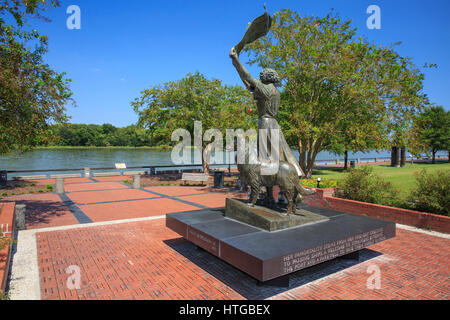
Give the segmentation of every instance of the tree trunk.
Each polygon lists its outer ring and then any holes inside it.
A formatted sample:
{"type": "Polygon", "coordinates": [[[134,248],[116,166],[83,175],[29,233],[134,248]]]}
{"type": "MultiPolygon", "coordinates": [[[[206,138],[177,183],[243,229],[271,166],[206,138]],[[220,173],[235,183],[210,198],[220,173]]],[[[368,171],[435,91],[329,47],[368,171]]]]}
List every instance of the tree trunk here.
{"type": "Polygon", "coordinates": [[[210,171],[210,165],[211,149],[211,145],[209,145],[203,149],[202,162],[203,169],[205,174],[209,175],[210,171]]]}
{"type": "Polygon", "coordinates": [[[400,165],[401,167],[405,167],[406,165],[406,148],[404,147],[401,148],[400,165]]]}
{"type": "Polygon", "coordinates": [[[311,151],[308,151],[306,157],[306,170],[304,172],[306,176],[307,179],[310,179],[312,176],[312,171],[313,167],[311,155],[311,151]]]}
{"type": "Polygon", "coordinates": [[[306,151],[305,145],[306,145],[303,141],[299,140],[298,145],[299,159],[299,163],[300,167],[306,176],[308,175],[307,170],[306,151]]]}
{"type": "Polygon", "coordinates": [[[345,151],[344,154],[344,171],[347,171],[348,169],[348,151],[345,151]]]}
{"type": "Polygon", "coordinates": [[[398,167],[399,165],[399,155],[398,148],[399,147],[393,146],[391,150],[391,166],[394,167],[398,167]]]}
{"type": "Polygon", "coordinates": [[[433,150],[432,153],[432,164],[435,164],[436,152],[438,151],[433,150]]]}
{"type": "Polygon", "coordinates": [[[308,171],[309,172],[305,173],[308,179],[311,179],[315,162],[316,158],[318,154],[318,150],[314,151],[312,155],[310,164],[308,166],[308,171]]]}

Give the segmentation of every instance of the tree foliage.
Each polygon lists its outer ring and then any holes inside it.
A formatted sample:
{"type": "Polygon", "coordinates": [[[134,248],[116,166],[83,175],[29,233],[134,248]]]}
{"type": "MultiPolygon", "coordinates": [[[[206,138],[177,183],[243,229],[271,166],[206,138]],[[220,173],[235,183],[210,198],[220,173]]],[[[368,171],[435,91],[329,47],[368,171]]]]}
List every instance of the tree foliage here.
{"type": "MultiPolygon", "coordinates": [[[[226,129],[235,128],[246,130],[251,127],[256,128],[255,118],[247,112],[253,102],[250,94],[240,86],[231,86],[223,85],[221,81],[217,79],[210,80],[197,71],[194,75],[190,73],[178,81],[173,81],[144,90],[141,97],[134,100],[132,106],[139,116],[139,125],[149,130],[153,141],[157,142],[162,141],[170,141],[172,133],[179,128],[188,130],[194,137],[194,121],[201,121],[203,131],[210,129],[219,129],[225,136],[226,129]]],[[[203,142],[203,148],[210,142],[203,142]]]]}
{"type": "Polygon", "coordinates": [[[41,35],[35,30],[29,30],[28,21],[32,18],[43,18],[41,13],[51,6],[59,6],[59,1],[33,0],[0,0],[0,154],[17,149],[21,150],[35,146],[50,136],[49,125],[53,122],[66,122],[65,105],[70,99],[72,94],[69,88],[69,80],[65,79],[65,74],[54,71],[49,65],[44,63],[43,58],[48,49],[48,40],[46,36],[41,35]],[[7,18],[13,22],[8,25],[7,18]]]}
{"type": "Polygon", "coordinates": [[[415,117],[414,124],[412,130],[412,139],[410,151],[412,151],[417,154],[424,152],[432,154],[432,161],[435,162],[435,156],[438,151],[450,149],[450,112],[444,110],[443,106],[432,106],[415,117]]]}
{"type": "Polygon", "coordinates": [[[54,138],[48,141],[45,145],[48,146],[74,146],[89,147],[93,146],[98,147],[121,146],[133,147],[156,146],[150,138],[150,134],[146,130],[135,125],[131,125],[123,128],[118,128],[110,124],[97,125],[93,124],[64,124],[62,125],[55,125],[51,127],[54,138]]]}
{"type": "Polygon", "coordinates": [[[409,58],[403,58],[390,47],[377,46],[369,43],[361,37],[356,38],[356,29],[351,27],[351,21],[343,21],[337,16],[331,13],[324,17],[301,17],[296,13],[289,10],[284,10],[274,15],[271,32],[266,36],[253,43],[246,49],[250,55],[250,64],[256,63],[262,67],[271,67],[278,71],[282,79],[284,90],[280,115],[280,122],[290,144],[297,147],[300,155],[299,163],[306,174],[310,177],[316,156],[322,150],[330,149],[337,144],[342,144],[344,149],[355,151],[363,151],[373,148],[382,148],[388,144],[392,123],[426,103],[426,97],[421,93],[423,76],[414,66],[409,58]]]}

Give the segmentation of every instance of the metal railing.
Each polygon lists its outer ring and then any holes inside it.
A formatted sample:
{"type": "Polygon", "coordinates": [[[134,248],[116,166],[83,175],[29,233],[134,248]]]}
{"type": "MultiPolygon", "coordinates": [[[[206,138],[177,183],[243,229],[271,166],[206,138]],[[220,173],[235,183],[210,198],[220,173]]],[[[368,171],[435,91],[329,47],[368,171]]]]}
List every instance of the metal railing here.
{"type": "MultiPolygon", "coordinates": [[[[6,181],[8,174],[15,174],[19,173],[23,174],[38,173],[43,173],[48,177],[51,172],[83,172],[87,169],[90,171],[101,171],[110,170],[119,171],[122,175],[125,170],[146,169],[150,175],[155,175],[159,173],[163,174],[166,173],[178,173],[187,172],[194,170],[202,171],[202,164],[195,164],[191,165],[164,165],[142,166],[135,166],[127,167],[123,169],[119,169],[115,167],[84,168],[74,168],[70,169],[66,168],[58,169],[42,169],[20,170],[0,170],[0,181],[6,181]]],[[[354,161],[356,163],[360,164],[373,162],[373,163],[390,161],[391,157],[368,157],[364,158],[349,158],[348,162],[354,161]]],[[[337,165],[345,163],[345,159],[324,159],[315,161],[315,166],[322,164],[326,165],[337,164],[337,165]]],[[[228,169],[228,174],[231,175],[231,168],[236,166],[236,163],[228,163],[224,164],[214,164],[210,166],[211,169],[224,168],[224,167],[228,169]]],[[[414,158],[408,157],[406,162],[429,160],[427,157],[418,158],[414,158]]],[[[435,160],[446,159],[447,156],[437,155],[435,160]]]]}

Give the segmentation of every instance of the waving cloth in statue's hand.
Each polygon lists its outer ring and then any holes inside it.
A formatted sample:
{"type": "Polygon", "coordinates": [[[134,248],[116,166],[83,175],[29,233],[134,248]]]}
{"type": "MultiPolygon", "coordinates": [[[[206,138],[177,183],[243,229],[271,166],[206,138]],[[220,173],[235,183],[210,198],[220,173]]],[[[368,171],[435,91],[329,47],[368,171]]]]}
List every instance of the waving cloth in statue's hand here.
{"type": "Polygon", "coordinates": [[[264,14],[257,18],[251,23],[246,32],[243,38],[239,44],[235,46],[236,51],[238,56],[244,47],[244,46],[253,42],[261,37],[265,36],[269,32],[272,23],[272,19],[268,13],[265,6],[266,11],[264,14]]]}

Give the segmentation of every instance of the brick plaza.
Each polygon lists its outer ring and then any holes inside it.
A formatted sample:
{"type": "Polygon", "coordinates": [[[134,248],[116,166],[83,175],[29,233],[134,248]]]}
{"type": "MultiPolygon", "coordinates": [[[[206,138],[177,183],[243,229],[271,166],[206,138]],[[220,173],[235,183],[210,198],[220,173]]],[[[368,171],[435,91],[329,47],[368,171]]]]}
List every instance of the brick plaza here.
{"type": "MultiPolygon", "coordinates": [[[[449,300],[450,286],[450,239],[448,235],[417,230],[399,225],[396,237],[362,250],[359,261],[337,259],[292,274],[290,288],[258,286],[254,279],[206,252],[199,250],[192,244],[165,227],[165,215],[169,213],[223,207],[227,197],[246,197],[241,192],[225,190],[216,191],[207,187],[195,186],[166,186],[135,189],[121,182],[125,177],[94,178],[66,179],[65,194],[59,195],[53,193],[17,196],[7,199],[27,206],[27,221],[26,240],[35,242],[35,261],[28,262],[37,267],[34,276],[27,275],[29,281],[37,283],[38,293],[27,298],[54,299],[186,299],[190,300],[217,299],[435,299],[449,300]],[[70,274],[66,272],[69,266],[80,267],[80,289],[69,289],[67,283],[70,274]],[[380,288],[371,288],[368,282],[373,267],[380,270],[380,288]]],[[[27,293],[22,290],[19,268],[20,261],[13,261],[12,275],[10,280],[11,298],[25,298],[27,293]]],[[[21,252],[25,239],[20,236],[16,254],[18,260],[25,255],[21,252]]],[[[55,183],[51,179],[43,183],[55,183]]]]}

